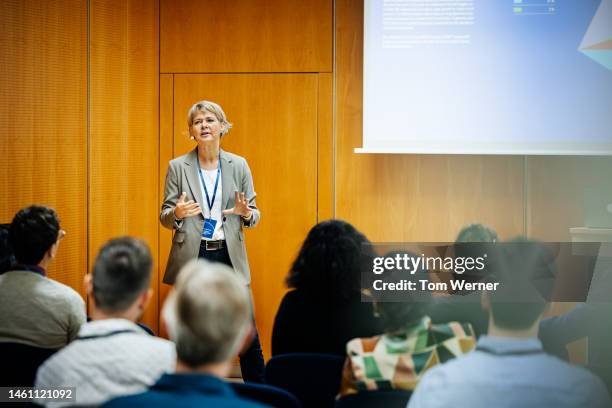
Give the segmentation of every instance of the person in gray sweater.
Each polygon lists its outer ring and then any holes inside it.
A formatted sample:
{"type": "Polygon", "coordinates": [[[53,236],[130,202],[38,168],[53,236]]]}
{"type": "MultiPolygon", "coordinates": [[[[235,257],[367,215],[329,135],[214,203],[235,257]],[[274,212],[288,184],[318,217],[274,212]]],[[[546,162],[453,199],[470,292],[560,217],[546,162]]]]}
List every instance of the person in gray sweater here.
{"type": "Polygon", "coordinates": [[[86,320],[86,311],[83,299],[74,289],[47,277],[47,269],[56,257],[60,242],[66,233],[60,227],[59,220],[55,211],[51,208],[40,206],[30,206],[19,211],[15,216],[9,229],[9,238],[17,263],[0,276],[0,343],[19,343],[42,348],[57,349],[64,346],[76,337],[80,327],[86,320]]]}

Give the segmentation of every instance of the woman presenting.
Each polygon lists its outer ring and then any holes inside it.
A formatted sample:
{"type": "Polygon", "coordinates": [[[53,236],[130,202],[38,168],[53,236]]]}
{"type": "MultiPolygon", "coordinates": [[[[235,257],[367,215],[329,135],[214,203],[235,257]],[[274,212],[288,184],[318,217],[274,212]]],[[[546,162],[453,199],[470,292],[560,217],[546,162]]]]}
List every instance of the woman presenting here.
{"type": "MultiPolygon", "coordinates": [[[[200,101],[192,106],[188,113],[189,137],[197,143],[196,148],[188,153],[170,161],[165,183],[164,197],[160,217],[162,225],[175,231],[163,281],[168,284],[173,284],[181,267],[190,260],[198,257],[226,264],[233,268],[246,285],[250,285],[250,273],[242,228],[255,226],[261,217],[256,205],[252,176],[245,158],[220,150],[220,141],[232,126],[221,107],[214,102],[200,101]]],[[[263,382],[264,363],[257,332],[251,345],[239,358],[244,381],[263,382]]]]}

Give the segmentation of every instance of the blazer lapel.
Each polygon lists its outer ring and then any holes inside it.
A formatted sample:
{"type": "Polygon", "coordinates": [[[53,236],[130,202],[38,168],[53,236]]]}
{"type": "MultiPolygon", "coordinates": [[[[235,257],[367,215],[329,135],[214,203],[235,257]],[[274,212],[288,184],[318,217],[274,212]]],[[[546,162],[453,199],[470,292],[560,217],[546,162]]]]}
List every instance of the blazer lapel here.
{"type": "Polygon", "coordinates": [[[221,169],[222,193],[222,209],[228,209],[230,194],[234,194],[233,187],[233,163],[231,158],[222,150],[220,150],[221,169]]]}
{"type": "Polygon", "coordinates": [[[203,197],[200,185],[198,169],[199,164],[197,158],[197,147],[188,155],[184,163],[183,169],[184,169],[186,176],[192,195],[199,204],[203,211],[205,205],[208,205],[203,201],[203,197]]]}

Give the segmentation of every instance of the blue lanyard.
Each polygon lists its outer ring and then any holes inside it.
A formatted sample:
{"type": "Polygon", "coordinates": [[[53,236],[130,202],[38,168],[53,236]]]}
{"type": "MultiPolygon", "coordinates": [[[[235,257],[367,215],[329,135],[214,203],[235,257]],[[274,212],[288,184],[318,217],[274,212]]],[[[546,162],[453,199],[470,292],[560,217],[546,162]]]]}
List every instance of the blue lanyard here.
{"type": "Polygon", "coordinates": [[[210,214],[210,218],[212,218],[212,209],[215,199],[219,181],[220,175],[220,157],[218,160],[218,165],[217,174],[214,187],[213,195],[212,196],[212,201],[209,196],[204,178],[202,174],[201,167],[198,159],[198,170],[201,181],[204,189],[209,210],[210,214]]]}

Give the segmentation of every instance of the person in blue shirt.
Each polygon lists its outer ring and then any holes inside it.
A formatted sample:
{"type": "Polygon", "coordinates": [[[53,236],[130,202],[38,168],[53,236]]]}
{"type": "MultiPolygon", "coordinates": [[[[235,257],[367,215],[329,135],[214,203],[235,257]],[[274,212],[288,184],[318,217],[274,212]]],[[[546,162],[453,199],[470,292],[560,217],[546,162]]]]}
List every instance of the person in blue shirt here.
{"type": "Polygon", "coordinates": [[[176,344],[177,359],[176,372],[172,374],[164,374],[147,392],[113,399],[103,406],[112,408],[131,407],[175,407],[194,406],[226,408],[233,407],[256,408],[263,405],[240,398],[223,379],[229,374],[233,360],[248,343],[253,330],[248,289],[235,277],[231,268],[219,263],[212,263],[202,260],[192,260],[179,273],[173,292],[169,296],[163,308],[163,314],[170,337],[176,344]]]}
{"type": "Polygon", "coordinates": [[[610,407],[610,400],[604,382],[584,368],[571,365],[545,352],[538,337],[539,323],[547,305],[534,286],[535,278],[545,269],[550,269],[555,258],[539,243],[520,239],[505,244],[494,261],[489,266],[495,280],[500,282],[500,289],[482,293],[482,304],[489,314],[488,335],[481,336],[474,351],[431,369],[424,375],[408,403],[408,408],[463,406],[479,407],[610,407]]]}

